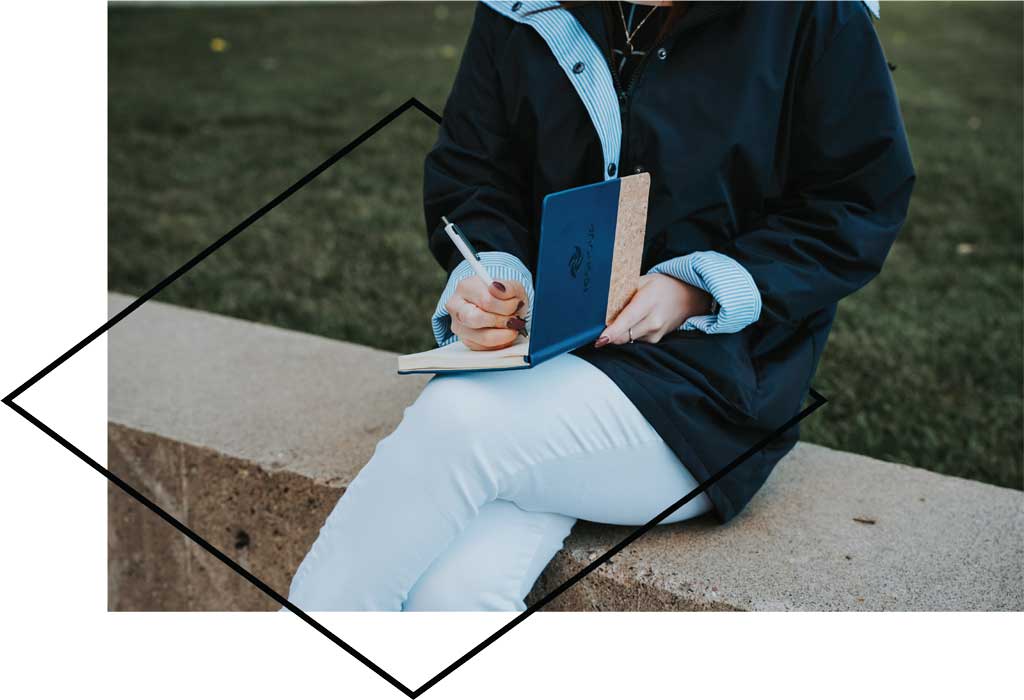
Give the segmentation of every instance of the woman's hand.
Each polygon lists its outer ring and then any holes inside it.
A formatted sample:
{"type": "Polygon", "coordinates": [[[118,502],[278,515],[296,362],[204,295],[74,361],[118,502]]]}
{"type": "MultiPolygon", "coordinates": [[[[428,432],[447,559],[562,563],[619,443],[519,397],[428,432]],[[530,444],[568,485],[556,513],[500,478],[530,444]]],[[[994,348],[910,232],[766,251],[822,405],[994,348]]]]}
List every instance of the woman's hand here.
{"type": "Polygon", "coordinates": [[[667,275],[655,273],[641,276],[638,289],[629,302],[595,342],[595,348],[610,344],[621,344],[629,342],[631,333],[633,341],[657,342],[668,333],[677,329],[690,317],[709,314],[712,298],[707,292],[667,275]]]}
{"type": "Polygon", "coordinates": [[[461,280],[445,306],[451,318],[451,330],[471,350],[491,350],[507,347],[515,341],[520,329],[525,328],[525,321],[516,315],[527,303],[527,293],[519,282],[508,280],[495,281],[490,287],[479,277],[474,275],[461,280]]]}

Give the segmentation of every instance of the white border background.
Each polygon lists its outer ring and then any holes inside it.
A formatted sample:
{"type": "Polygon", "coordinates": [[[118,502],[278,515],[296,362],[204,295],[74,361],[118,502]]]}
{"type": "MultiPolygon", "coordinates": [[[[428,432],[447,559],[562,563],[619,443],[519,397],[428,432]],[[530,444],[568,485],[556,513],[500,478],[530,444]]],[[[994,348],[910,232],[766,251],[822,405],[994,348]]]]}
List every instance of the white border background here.
{"type": "MultiPolygon", "coordinates": [[[[5,476],[0,492],[4,660],[0,693],[9,698],[94,694],[109,698],[217,696],[398,698],[405,697],[290,614],[106,614],[106,480],[4,406],[0,408],[0,442],[5,476]]],[[[979,697],[1019,689],[1020,614],[605,614],[537,614],[427,693],[428,698],[617,697],[779,694],[798,697],[979,697]]],[[[98,2],[5,4],[0,39],[6,106],[3,111],[3,212],[0,288],[5,328],[0,376],[0,394],[7,393],[106,320],[106,5],[98,2]]],[[[359,639],[369,655],[410,684],[425,678],[501,624],[501,616],[406,616],[364,614],[334,618],[329,625],[350,642],[359,639]],[[400,627],[403,645],[388,642],[400,627]]],[[[105,464],[105,345],[100,341],[21,398],[20,402],[105,464]]]]}

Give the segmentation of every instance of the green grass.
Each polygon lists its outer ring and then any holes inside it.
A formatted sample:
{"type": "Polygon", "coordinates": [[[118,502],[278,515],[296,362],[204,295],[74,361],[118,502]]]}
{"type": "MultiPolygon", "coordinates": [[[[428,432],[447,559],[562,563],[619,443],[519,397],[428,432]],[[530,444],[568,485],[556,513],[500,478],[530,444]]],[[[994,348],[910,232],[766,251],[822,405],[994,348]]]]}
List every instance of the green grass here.
{"type": "MultiPolygon", "coordinates": [[[[804,440],[1020,489],[1022,478],[1022,232],[1022,53],[1024,14],[1018,3],[886,3],[879,29],[897,82],[919,177],[910,217],[879,279],[843,303],[815,383],[832,401],[804,426],[804,440]]],[[[473,13],[471,4],[405,3],[398,5],[110,8],[109,17],[109,282],[114,290],[140,294],[411,95],[440,112],[473,13]],[[214,36],[229,42],[226,52],[210,50],[214,36]]],[[[426,250],[422,219],[422,161],[437,128],[421,114],[409,112],[164,292],[159,299],[397,351],[421,350],[432,342],[428,320],[444,277],[426,250]]]]}

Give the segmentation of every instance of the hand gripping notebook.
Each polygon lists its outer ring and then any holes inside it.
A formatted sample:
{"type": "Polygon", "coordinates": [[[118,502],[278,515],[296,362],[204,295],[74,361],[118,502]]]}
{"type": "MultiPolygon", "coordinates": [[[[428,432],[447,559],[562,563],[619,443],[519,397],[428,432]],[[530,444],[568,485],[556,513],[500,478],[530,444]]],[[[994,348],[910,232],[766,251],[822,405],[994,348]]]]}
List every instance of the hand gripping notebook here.
{"type": "Polygon", "coordinates": [[[548,194],[543,202],[530,336],[499,350],[473,351],[459,341],[428,351],[398,357],[398,373],[434,373],[506,369],[526,369],[595,340],[628,302],[638,287],[646,224],[650,174],[641,173],[548,194]]]}

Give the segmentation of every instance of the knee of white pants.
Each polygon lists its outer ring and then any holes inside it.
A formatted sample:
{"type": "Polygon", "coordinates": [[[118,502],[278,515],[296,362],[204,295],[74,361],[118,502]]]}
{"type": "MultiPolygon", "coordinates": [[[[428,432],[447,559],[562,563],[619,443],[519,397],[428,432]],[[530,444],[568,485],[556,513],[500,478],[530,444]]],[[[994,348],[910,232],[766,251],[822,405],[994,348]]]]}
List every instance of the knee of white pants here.
{"type": "MultiPolygon", "coordinates": [[[[377,452],[402,461],[413,460],[426,469],[438,468],[443,469],[464,467],[468,463],[478,463],[482,455],[492,456],[500,445],[501,433],[496,430],[503,408],[498,395],[489,382],[479,376],[448,375],[436,377],[429,381],[416,401],[405,410],[402,421],[393,433],[378,443],[377,452]]],[[[487,460],[495,465],[498,460],[487,460]]]]}
{"type": "Polygon", "coordinates": [[[507,399],[496,386],[500,382],[486,373],[439,375],[434,377],[426,385],[418,398],[406,411],[406,418],[416,422],[426,422],[431,430],[467,437],[494,425],[494,421],[507,407],[507,399]]]}
{"type": "Polygon", "coordinates": [[[492,391],[480,386],[480,382],[458,376],[432,378],[416,401],[406,409],[401,423],[389,436],[378,442],[372,457],[351,483],[344,499],[360,498],[359,493],[371,492],[401,511],[403,504],[412,500],[427,503],[456,519],[459,514],[471,517],[480,505],[499,496],[519,468],[515,456],[502,448],[502,433],[494,428],[499,408],[487,400],[492,391]]]}

